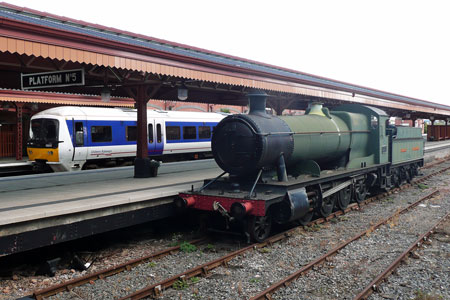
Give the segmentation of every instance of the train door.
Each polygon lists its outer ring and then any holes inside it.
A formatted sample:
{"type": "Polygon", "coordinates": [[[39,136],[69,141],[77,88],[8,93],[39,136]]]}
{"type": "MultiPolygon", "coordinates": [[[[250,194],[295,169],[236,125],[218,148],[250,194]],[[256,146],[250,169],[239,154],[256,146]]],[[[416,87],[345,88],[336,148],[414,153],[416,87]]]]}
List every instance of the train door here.
{"type": "Polygon", "coordinates": [[[162,121],[157,119],[152,119],[154,120],[149,120],[148,127],[148,151],[150,156],[161,155],[163,152],[163,147],[162,126],[162,121]]]}
{"type": "Polygon", "coordinates": [[[76,120],[72,120],[73,126],[73,155],[72,159],[75,163],[80,162],[80,167],[82,167],[82,163],[86,162],[87,154],[87,128],[86,121],[76,120]]]}

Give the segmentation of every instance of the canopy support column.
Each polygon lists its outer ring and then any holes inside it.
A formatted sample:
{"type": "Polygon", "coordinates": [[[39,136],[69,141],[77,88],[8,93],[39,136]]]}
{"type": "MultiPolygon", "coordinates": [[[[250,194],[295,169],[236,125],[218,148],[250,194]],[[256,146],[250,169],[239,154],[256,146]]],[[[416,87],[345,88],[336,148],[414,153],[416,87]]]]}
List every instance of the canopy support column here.
{"type": "Polygon", "coordinates": [[[16,103],[16,125],[17,123],[16,132],[16,160],[22,160],[23,156],[23,118],[22,114],[23,110],[22,109],[24,104],[22,103],[16,103]]]}
{"type": "Polygon", "coordinates": [[[147,86],[142,85],[137,87],[137,93],[135,98],[137,111],[137,149],[135,162],[134,169],[134,178],[147,178],[151,176],[150,160],[148,156],[147,129],[147,103],[149,100],[147,93],[147,86]]]}

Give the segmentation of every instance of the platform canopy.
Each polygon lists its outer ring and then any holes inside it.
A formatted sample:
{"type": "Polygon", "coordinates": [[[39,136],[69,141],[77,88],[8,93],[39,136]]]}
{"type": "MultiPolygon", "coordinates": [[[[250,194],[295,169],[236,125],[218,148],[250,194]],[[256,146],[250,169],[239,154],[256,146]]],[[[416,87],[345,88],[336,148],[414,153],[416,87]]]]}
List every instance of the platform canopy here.
{"type": "Polygon", "coordinates": [[[83,86],[40,89],[45,91],[99,95],[105,87],[110,90],[112,96],[136,98],[136,86],[143,85],[147,86],[146,95],[156,99],[177,100],[179,88],[187,88],[189,101],[195,101],[222,104],[247,105],[247,100],[245,96],[249,89],[263,89],[272,96],[268,104],[278,112],[284,108],[304,109],[309,101],[317,101],[327,102],[332,105],[344,102],[350,102],[374,105],[388,111],[391,115],[414,114],[418,117],[427,117],[432,114],[438,119],[450,117],[450,106],[443,105],[351,84],[211,51],[72,19],[15,6],[5,3],[0,3],[0,75],[7,80],[1,80],[0,87],[6,89],[20,89],[20,73],[27,73],[84,68],[87,80],[83,86]]]}

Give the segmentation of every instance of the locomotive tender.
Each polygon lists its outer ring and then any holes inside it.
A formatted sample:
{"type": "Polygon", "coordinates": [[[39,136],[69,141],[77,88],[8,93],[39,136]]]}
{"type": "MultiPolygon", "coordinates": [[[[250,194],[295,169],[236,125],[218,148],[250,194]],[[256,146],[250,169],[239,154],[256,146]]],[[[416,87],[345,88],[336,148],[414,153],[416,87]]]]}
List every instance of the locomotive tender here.
{"type": "Polygon", "coordinates": [[[280,224],[294,221],[305,225],[315,216],[327,217],[335,209],[344,210],[351,201],[361,202],[369,192],[389,189],[411,179],[418,173],[418,168],[423,166],[423,155],[424,143],[420,128],[389,126],[389,116],[378,108],[356,104],[347,104],[339,106],[330,111],[319,104],[311,104],[303,116],[276,116],[265,114],[266,93],[257,92],[249,95],[250,110],[248,115],[242,114],[228,116],[217,125],[212,140],[212,149],[215,161],[225,171],[214,180],[207,180],[200,190],[181,193],[174,203],[178,209],[188,208],[219,213],[229,222],[237,223],[244,226],[244,232],[254,240],[261,241],[268,237],[273,221],[280,224]]]}
{"type": "MultiPolygon", "coordinates": [[[[136,156],[137,126],[137,114],[136,109],[83,107],[62,106],[45,110],[31,117],[30,138],[27,144],[27,151],[30,161],[34,161],[37,169],[42,169],[46,166],[50,166],[53,171],[74,171],[108,165],[113,166],[131,164],[136,156]]],[[[211,137],[213,129],[225,115],[220,113],[186,112],[147,110],[148,132],[148,155],[156,160],[169,159],[174,160],[201,157],[211,155],[211,137]]]]}

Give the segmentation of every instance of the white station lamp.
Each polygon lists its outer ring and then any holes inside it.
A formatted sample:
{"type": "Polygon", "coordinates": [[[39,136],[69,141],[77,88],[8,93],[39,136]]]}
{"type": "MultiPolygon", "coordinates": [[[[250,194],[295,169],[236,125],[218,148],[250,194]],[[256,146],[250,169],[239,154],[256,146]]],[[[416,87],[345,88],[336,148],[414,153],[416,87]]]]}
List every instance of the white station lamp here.
{"type": "Polygon", "coordinates": [[[188,96],[188,91],[187,87],[183,84],[182,86],[178,87],[178,95],[177,93],[178,99],[182,101],[187,100],[188,96]]]}

